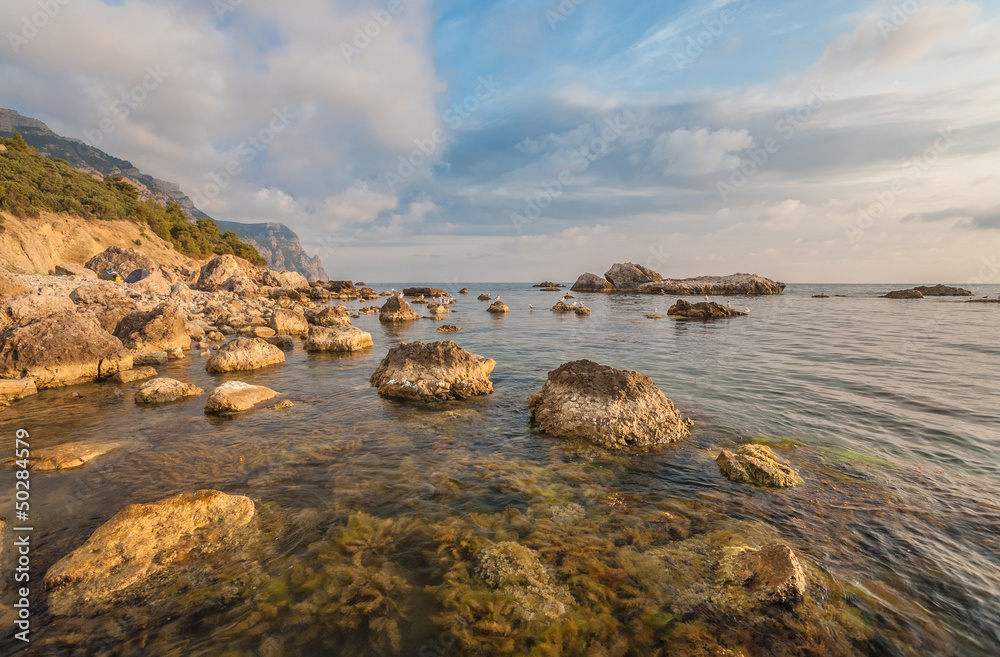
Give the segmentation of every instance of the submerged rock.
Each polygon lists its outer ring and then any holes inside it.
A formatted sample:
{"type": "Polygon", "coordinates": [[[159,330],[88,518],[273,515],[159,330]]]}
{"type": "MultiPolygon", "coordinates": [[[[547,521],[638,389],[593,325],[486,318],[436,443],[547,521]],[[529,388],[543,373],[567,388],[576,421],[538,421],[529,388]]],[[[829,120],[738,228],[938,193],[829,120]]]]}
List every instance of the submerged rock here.
{"type": "Polygon", "coordinates": [[[529,401],[532,419],[543,433],[558,437],[582,438],[606,448],[640,447],[671,443],[689,435],[692,422],[684,419],[671,401],[662,393],[648,376],[636,372],[605,366],[589,360],[580,360],[565,364],[550,373],[542,391],[531,395],[529,401]]]}
{"type": "Polygon", "coordinates": [[[668,309],[668,316],[702,320],[726,318],[746,315],[747,313],[738,311],[715,302],[703,302],[692,304],[685,300],[681,299],[668,309]]]}
{"type": "Polygon", "coordinates": [[[443,333],[457,332],[461,330],[461,328],[453,325],[446,325],[441,326],[435,331],[443,333]]]}
{"type": "Polygon", "coordinates": [[[219,373],[251,370],[285,362],[285,355],[280,349],[260,338],[248,338],[240,337],[223,345],[206,363],[206,370],[210,372],[219,373]]]}
{"type": "Polygon", "coordinates": [[[179,574],[188,562],[215,551],[227,548],[255,516],[254,503],[247,497],[227,494],[213,490],[202,490],[171,497],[154,503],[129,505],[94,532],[84,544],[52,566],[44,576],[44,585],[49,591],[50,610],[56,615],[89,615],[124,600],[142,596],[146,584],[155,577],[179,574]]]}
{"type": "Polygon", "coordinates": [[[735,483],[750,484],[765,487],[780,488],[793,486],[802,482],[797,473],[789,467],[778,462],[772,450],[765,445],[747,444],[741,446],[735,454],[726,450],[722,451],[717,458],[717,462],[723,475],[735,483]]]}
{"type": "Polygon", "coordinates": [[[92,315],[69,311],[65,311],[11,331],[0,339],[0,378],[33,378],[39,389],[109,378],[119,371],[133,369],[133,357],[119,339],[106,332],[92,315]]]}
{"type": "Polygon", "coordinates": [[[426,344],[418,341],[392,347],[371,377],[371,385],[377,388],[380,395],[396,398],[429,401],[444,401],[450,399],[459,399],[492,393],[493,387],[489,377],[497,363],[493,360],[468,352],[452,341],[445,341],[426,344]]]}
{"type": "Polygon", "coordinates": [[[781,603],[802,597],[806,590],[806,576],[794,552],[786,545],[772,544],[758,550],[749,548],[731,558],[731,571],[735,580],[752,591],[765,603],[781,603]]]}
{"type": "Polygon", "coordinates": [[[212,390],[205,407],[205,412],[211,414],[228,414],[240,412],[247,410],[278,395],[277,391],[261,386],[257,386],[238,381],[230,381],[212,390]]]}
{"type": "Polygon", "coordinates": [[[309,323],[304,313],[298,310],[277,308],[273,312],[268,325],[277,335],[299,335],[306,334],[309,330],[309,323]]]}
{"type": "Polygon", "coordinates": [[[305,346],[306,350],[312,352],[338,352],[342,353],[357,351],[373,347],[373,342],[371,334],[353,326],[342,326],[331,328],[314,326],[310,328],[305,346]]]}
{"type": "Polygon", "coordinates": [[[192,384],[186,383],[173,379],[164,377],[151,380],[142,386],[135,396],[135,403],[165,403],[175,401],[184,397],[203,394],[204,390],[192,384]]]}
{"type": "MultiPolygon", "coordinates": [[[[124,445],[123,441],[102,441],[100,442],[85,442],[69,443],[58,446],[33,450],[30,459],[30,467],[37,471],[48,471],[72,469],[81,467],[91,460],[108,453],[124,445]]],[[[12,457],[4,460],[3,464],[12,464],[17,460],[12,457]]]]}
{"type": "Polygon", "coordinates": [[[476,561],[476,573],[493,589],[512,601],[518,613],[526,620],[532,620],[538,617],[553,620],[563,616],[574,601],[567,588],[557,583],[555,578],[541,562],[536,552],[516,542],[506,541],[484,547],[478,554],[476,561]]]}
{"type": "Polygon", "coordinates": [[[157,376],[156,370],[150,366],[143,366],[128,370],[116,373],[110,380],[115,383],[124,384],[146,379],[157,376]]]}
{"type": "Polygon", "coordinates": [[[504,314],[509,313],[510,310],[508,306],[501,301],[495,301],[487,310],[487,312],[495,314],[504,314]]]}
{"type": "Polygon", "coordinates": [[[881,297],[883,298],[890,299],[922,299],[924,296],[921,292],[914,289],[910,289],[908,290],[904,290],[892,291],[881,297]]]}
{"type": "Polygon", "coordinates": [[[585,273],[579,277],[570,290],[580,292],[597,292],[606,293],[614,291],[615,286],[604,278],[591,273],[585,273]]]}
{"type": "Polygon", "coordinates": [[[170,351],[174,349],[190,349],[191,338],[187,330],[186,314],[178,303],[166,302],[147,312],[139,310],[131,312],[118,323],[114,333],[130,351],[136,352],[159,351],[170,351]]]}
{"type": "Polygon", "coordinates": [[[381,322],[388,323],[417,320],[420,318],[419,314],[411,309],[409,305],[401,296],[395,295],[388,298],[386,302],[381,308],[379,314],[379,318],[381,322]]]}

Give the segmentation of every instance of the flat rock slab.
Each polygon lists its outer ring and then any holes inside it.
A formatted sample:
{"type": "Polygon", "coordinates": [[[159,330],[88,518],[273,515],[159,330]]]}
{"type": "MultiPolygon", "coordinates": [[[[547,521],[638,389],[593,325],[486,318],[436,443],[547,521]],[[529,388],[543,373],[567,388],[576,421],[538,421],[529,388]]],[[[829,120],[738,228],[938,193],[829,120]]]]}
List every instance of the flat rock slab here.
{"type": "Polygon", "coordinates": [[[735,454],[724,449],[716,459],[722,474],[735,483],[749,484],[763,487],[776,488],[790,487],[803,482],[792,468],[778,462],[772,450],[765,445],[747,444],[740,447],[735,454]]]}
{"type": "Polygon", "coordinates": [[[285,356],[281,349],[259,338],[237,338],[221,347],[209,360],[206,364],[206,371],[218,373],[237,371],[247,371],[285,362],[285,356]]]}
{"type": "MultiPolygon", "coordinates": [[[[103,442],[85,442],[69,443],[53,447],[33,450],[29,462],[31,469],[38,471],[48,471],[74,469],[81,467],[89,461],[112,451],[124,445],[123,441],[105,441],[103,442]]],[[[18,459],[11,457],[3,460],[3,464],[8,465],[14,464],[18,459]]]]}
{"type": "Polygon", "coordinates": [[[14,400],[21,399],[27,396],[37,394],[37,388],[34,379],[30,378],[23,378],[21,379],[0,379],[0,399],[7,400],[14,400]]]}
{"type": "Polygon", "coordinates": [[[151,380],[142,386],[135,396],[135,403],[139,404],[148,403],[163,403],[172,402],[185,397],[203,394],[204,390],[195,385],[164,377],[151,380]]]}
{"type": "Polygon", "coordinates": [[[152,366],[144,366],[120,372],[111,377],[110,381],[119,384],[125,384],[157,376],[157,372],[152,366]]]}
{"type": "Polygon", "coordinates": [[[344,353],[358,351],[373,347],[372,335],[354,326],[343,326],[332,328],[314,326],[310,328],[307,340],[305,344],[305,350],[312,352],[331,352],[344,353]]]}
{"type": "Polygon", "coordinates": [[[44,584],[50,591],[50,610],[57,615],[88,614],[113,604],[118,598],[126,596],[154,576],[180,570],[182,563],[228,546],[255,515],[254,503],[247,497],[226,494],[215,490],[201,490],[175,496],[154,503],[129,505],[95,531],[84,544],[52,566],[44,577],[44,584]]]}
{"type": "Polygon", "coordinates": [[[269,400],[278,395],[277,391],[261,386],[257,386],[238,381],[230,381],[214,389],[211,393],[205,407],[205,412],[211,414],[231,414],[248,410],[261,403],[269,400]]]}

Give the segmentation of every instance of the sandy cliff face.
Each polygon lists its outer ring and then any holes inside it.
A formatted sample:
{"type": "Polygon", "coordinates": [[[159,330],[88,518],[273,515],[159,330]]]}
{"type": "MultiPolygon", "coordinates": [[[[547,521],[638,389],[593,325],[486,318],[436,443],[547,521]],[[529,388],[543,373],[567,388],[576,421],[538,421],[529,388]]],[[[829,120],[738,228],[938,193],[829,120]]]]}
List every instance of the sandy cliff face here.
{"type": "Polygon", "coordinates": [[[171,245],[148,230],[143,231],[139,225],[126,221],[113,221],[89,220],[63,214],[43,213],[38,217],[22,219],[2,213],[4,229],[0,237],[0,268],[18,273],[50,273],[58,263],[84,264],[88,259],[112,245],[134,248],[144,252],[160,265],[179,266],[199,266],[203,264],[175,251],[171,245]],[[137,239],[141,241],[141,245],[135,244],[137,239]]]}

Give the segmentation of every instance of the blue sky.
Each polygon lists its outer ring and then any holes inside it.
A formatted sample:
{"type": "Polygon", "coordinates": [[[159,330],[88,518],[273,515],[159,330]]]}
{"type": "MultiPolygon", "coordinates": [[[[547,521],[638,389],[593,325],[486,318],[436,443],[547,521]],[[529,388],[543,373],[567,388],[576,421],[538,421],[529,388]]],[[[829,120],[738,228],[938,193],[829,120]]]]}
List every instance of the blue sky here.
{"type": "Polygon", "coordinates": [[[922,0],[824,3],[798,1],[614,2],[598,0],[475,2],[301,0],[280,4],[264,0],[181,2],[71,0],[29,38],[16,39],[39,7],[32,0],[12,0],[0,12],[10,32],[0,53],[1,105],[41,119],[63,135],[99,137],[100,147],[165,180],[177,181],[207,213],[227,221],[280,221],[295,229],[333,277],[392,280],[570,280],[583,271],[602,272],[615,261],[637,261],[672,277],[751,271],[791,282],[968,281],[1000,250],[1000,81],[1000,25],[996,3],[922,0]],[[140,86],[150,65],[166,75],[124,113],[120,99],[140,86]]]}

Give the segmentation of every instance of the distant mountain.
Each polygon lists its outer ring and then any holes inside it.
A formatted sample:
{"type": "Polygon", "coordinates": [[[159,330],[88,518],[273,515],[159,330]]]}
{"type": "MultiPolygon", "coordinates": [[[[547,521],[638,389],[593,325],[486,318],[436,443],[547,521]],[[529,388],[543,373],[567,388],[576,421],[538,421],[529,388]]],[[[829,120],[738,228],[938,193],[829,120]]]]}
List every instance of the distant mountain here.
{"type": "MultiPolygon", "coordinates": [[[[14,131],[19,132],[27,143],[48,158],[61,158],[80,171],[102,177],[120,175],[138,189],[142,199],[153,198],[160,202],[175,201],[183,207],[192,219],[213,218],[199,210],[177,184],[161,180],[142,172],[129,161],[117,158],[80,140],[61,136],[51,130],[42,121],[21,115],[15,110],[0,108],[0,137],[11,137],[14,131]]],[[[278,223],[249,224],[216,221],[221,230],[231,230],[244,240],[252,243],[267,260],[272,269],[296,271],[311,280],[327,280],[319,256],[309,256],[303,249],[299,238],[290,228],[278,223]]]]}

